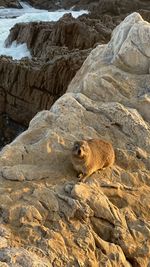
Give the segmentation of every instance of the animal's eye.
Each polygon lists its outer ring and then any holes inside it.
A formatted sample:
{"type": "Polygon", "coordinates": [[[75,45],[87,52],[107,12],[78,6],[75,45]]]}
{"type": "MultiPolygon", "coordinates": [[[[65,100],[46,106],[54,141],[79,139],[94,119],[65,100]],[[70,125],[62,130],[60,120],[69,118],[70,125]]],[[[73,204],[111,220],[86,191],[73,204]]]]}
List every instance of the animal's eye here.
{"type": "Polygon", "coordinates": [[[74,148],[77,149],[78,148],[78,144],[75,144],[74,148]]]}

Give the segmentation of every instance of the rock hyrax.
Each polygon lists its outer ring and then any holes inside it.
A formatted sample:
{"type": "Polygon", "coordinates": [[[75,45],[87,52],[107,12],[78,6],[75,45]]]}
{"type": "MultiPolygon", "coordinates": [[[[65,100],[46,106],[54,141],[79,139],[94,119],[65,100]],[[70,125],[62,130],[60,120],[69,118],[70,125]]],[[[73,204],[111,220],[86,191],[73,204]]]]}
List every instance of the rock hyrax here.
{"type": "Polygon", "coordinates": [[[106,141],[98,139],[91,139],[87,140],[77,141],[74,144],[72,151],[71,158],[72,163],[74,168],[77,172],[80,179],[80,180],[84,179],[89,176],[96,171],[104,168],[110,166],[112,166],[115,160],[115,155],[114,150],[112,144],[106,141]]]}

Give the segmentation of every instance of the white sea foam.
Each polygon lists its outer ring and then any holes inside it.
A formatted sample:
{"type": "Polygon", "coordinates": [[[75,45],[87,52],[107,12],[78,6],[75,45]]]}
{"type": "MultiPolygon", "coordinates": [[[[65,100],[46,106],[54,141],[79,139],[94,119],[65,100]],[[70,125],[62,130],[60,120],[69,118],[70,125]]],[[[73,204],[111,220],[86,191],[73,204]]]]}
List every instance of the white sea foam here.
{"type": "Polygon", "coordinates": [[[27,48],[26,44],[16,45],[16,42],[13,42],[12,46],[7,48],[5,46],[5,41],[9,33],[9,30],[17,23],[36,21],[56,21],[60,19],[63,15],[67,13],[71,13],[75,18],[83,14],[88,12],[84,10],[79,11],[75,11],[69,10],[70,11],[62,10],[61,10],[53,12],[49,12],[45,10],[42,10],[36,9],[32,7],[25,3],[20,2],[22,3],[23,9],[15,9],[11,8],[9,9],[4,8],[0,8],[0,55],[5,55],[12,56],[14,60],[15,59],[20,59],[23,57],[30,57],[30,53],[28,49],[27,48]]]}

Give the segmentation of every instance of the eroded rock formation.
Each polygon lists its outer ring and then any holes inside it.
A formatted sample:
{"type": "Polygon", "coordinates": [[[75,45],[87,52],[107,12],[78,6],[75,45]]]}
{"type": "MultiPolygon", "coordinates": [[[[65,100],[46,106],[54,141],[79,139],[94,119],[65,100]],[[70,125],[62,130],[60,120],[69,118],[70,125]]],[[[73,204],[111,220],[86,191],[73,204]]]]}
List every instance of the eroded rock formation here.
{"type": "MultiPolygon", "coordinates": [[[[0,100],[1,104],[0,109],[1,113],[7,113],[13,119],[19,123],[26,126],[36,113],[42,109],[49,109],[56,99],[62,95],[66,91],[66,87],[74,76],[77,71],[80,67],[85,59],[89,51],[78,51],[70,52],[66,49],[67,52],[65,56],[65,51],[58,49],[59,56],[54,58],[53,57],[53,62],[49,61],[45,62],[39,60],[34,61],[26,59],[19,61],[13,61],[8,58],[2,57],[0,61],[0,92],[1,96],[0,100]]],[[[56,48],[55,51],[56,54],[56,48]]]]}
{"type": "MultiPolygon", "coordinates": [[[[52,47],[61,47],[65,48],[66,47],[70,50],[76,49],[83,50],[87,49],[92,48],[98,43],[106,43],[110,38],[111,34],[111,30],[105,26],[101,24],[100,20],[93,20],[83,16],[78,19],[73,18],[71,14],[66,14],[57,22],[32,22],[28,24],[23,23],[21,24],[16,24],[10,31],[10,33],[6,41],[6,46],[10,46],[14,40],[19,44],[26,43],[28,48],[31,52],[33,57],[48,58],[48,54],[51,53],[52,47]]],[[[114,23],[113,27],[116,25],[114,23]]]]}
{"type": "Polygon", "coordinates": [[[1,214],[0,231],[0,261],[10,266],[12,262],[18,266],[55,266],[108,266],[141,267],[149,265],[150,255],[150,213],[149,206],[150,184],[150,143],[149,88],[150,75],[149,62],[150,25],[137,13],[133,13],[124,20],[114,31],[110,42],[106,45],[97,46],[88,57],[70,84],[66,93],[55,102],[51,109],[40,112],[31,121],[28,129],[2,150],[0,160],[0,183],[2,184],[0,198],[0,210],[1,214]],[[70,161],[70,151],[73,140],[84,138],[99,137],[113,142],[116,155],[116,162],[114,166],[93,175],[87,179],[85,183],[79,183],[70,161]]]}

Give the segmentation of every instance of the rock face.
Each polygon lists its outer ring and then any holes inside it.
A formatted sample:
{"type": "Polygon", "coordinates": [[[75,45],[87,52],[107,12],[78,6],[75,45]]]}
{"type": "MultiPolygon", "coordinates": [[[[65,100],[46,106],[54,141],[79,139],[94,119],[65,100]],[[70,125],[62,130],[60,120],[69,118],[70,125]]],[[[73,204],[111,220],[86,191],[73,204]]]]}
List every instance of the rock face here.
{"type": "Polygon", "coordinates": [[[92,20],[88,19],[84,16],[78,19],[73,18],[71,14],[65,14],[57,23],[51,22],[32,22],[28,24],[23,23],[21,24],[16,24],[10,31],[10,33],[6,41],[6,46],[10,46],[14,40],[19,44],[26,43],[28,48],[31,52],[33,57],[43,57],[48,59],[48,55],[51,53],[52,47],[60,47],[67,48],[70,50],[78,49],[81,50],[92,48],[98,43],[106,43],[110,38],[111,34],[111,30],[104,26],[101,30],[101,25],[99,20],[92,20]]]}
{"type": "Polygon", "coordinates": [[[17,61],[15,62],[8,58],[2,57],[0,63],[0,92],[1,96],[0,100],[1,104],[1,113],[5,113],[9,115],[14,120],[23,125],[27,126],[29,122],[33,117],[36,113],[42,109],[49,109],[56,99],[63,94],[66,90],[67,86],[85,59],[88,53],[88,51],[71,52],[66,54],[66,56],[62,49],[62,56],[58,49],[59,56],[54,58],[51,65],[51,61],[45,62],[25,59],[19,62],[17,61]]]}
{"type": "Polygon", "coordinates": [[[119,15],[127,14],[132,12],[134,11],[138,11],[141,9],[143,9],[150,10],[150,6],[149,6],[147,1],[137,0],[129,1],[131,0],[120,1],[122,0],[99,0],[101,1],[97,1],[94,5],[92,2],[89,8],[89,9],[92,13],[92,16],[94,13],[94,16],[101,16],[101,15],[106,13],[112,16],[119,15]]]}
{"type": "Polygon", "coordinates": [[[0,7],[11,8],[22,8],[18,0],[0,0],[0,7]]]}
{"type": "Polygon", "coordinates": [[[32,6],[36,8],[47,9],[52,10],[56,10],[62,8],[62,4],[61,6],[60,1],[50,0],[27,0],[29,1],[25,1],[27,2],[32,6]]]}
{"type": "Polygon", "coordinates": [[[149,206],[150,184],[150,127],[149,104],[149,89],[150,73],[149,64],[150,50],[149,46],[150,40],[150,25],[137,13],[133,13],[124,20],[113,32],[111,40],[107,45],[97,46],[90,54],[70,84],[66,93],[55,102],[51,109],[40,112],[31,121],[28,130],[23,133],[1,151],[0,164],[0,181],[1,185],[0,204],[1,219],[0,224],[0,260],[4,266],[19,266],[81,266],[122,266],[126,267],[137,266],[141,267],[150,265],[150,213],[149,206]],[[99,137],[112,142],[115,149],[116,161],[113,167],[94,174],[83,183],[79,183],[70,161],[70,150],[74,141],[79,139],[99,137]]]}

